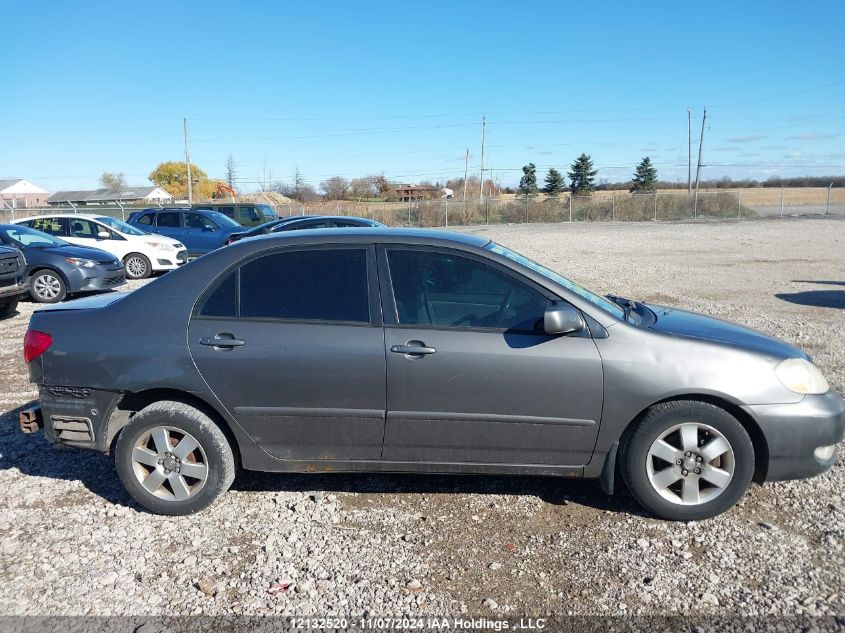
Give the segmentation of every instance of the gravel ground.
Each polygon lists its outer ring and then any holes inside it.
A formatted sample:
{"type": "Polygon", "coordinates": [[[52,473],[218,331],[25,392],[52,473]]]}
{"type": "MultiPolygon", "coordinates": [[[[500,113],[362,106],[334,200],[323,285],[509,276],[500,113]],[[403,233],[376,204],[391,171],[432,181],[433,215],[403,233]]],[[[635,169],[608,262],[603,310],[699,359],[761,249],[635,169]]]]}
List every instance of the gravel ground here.
{"type": "MultiPolygon", "coordinates": [[[[497,616],[556,614],[807,615],[844,613],[845,466],[840,462],[831,472],[810,481],[754,486],[739,506],[719,518],[694,524],[670,524],[644,516],[626,493],[608,499],[595,483],[542,478],[239,474],[233,489],[205,513],[188,518],[157,517],[137,510],[122,490],[108,456],[51,447],[41,435],[24,437],[17,429],[17,410],[35,398],[20,354],[21,341],[34,304],[23,303],[18,315],[0,323],[0,462],[0,614],[125,614],[414,613],[497,616]]],[[[534,225],[466,229],[496,239],[595,289],[692,309],[737,321],[799,344],[813,355],[835,389],[845,392],[845,221],[788,219],[737,223],[534,225]]]]}

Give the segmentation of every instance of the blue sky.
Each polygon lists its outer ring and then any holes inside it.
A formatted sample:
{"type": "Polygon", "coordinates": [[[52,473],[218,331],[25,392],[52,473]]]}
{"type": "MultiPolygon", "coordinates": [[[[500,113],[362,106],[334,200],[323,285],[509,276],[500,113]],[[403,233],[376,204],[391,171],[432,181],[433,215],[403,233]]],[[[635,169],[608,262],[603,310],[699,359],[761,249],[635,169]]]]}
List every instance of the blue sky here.
{"type": "Polygon", "coordinates": [[[183,160],[182,119],[188,117],[192,160],[212,176],[222,176],[227,155],[235,156],[242,190],[254,190],[266,168],[275,180],[290,181],[297,166],[312,185],[334,174],[349,177],[380,172],[407,183],[462,175],[466,147],[471,151],[470,170],[478,173],[482,112],[488,116],[486,165],[503,185],[517,181],[520,166],[532,160],[542,175],[550,165],[565,169],[581,151],[591,154],[602,178],[624,180],[643,155],[651,156],[664,179],[686,179],[687,107],[693,107],[695,151],[703,105],[708,107],[703,177],[845,174],[845,2],[790,2],[423,2],[84,2],[2,0],[3,32],[0,55],[5,91],[0,103],[0,177],[25,177],[51,190],[94,187],[102,171],[125,171],[130,184],[147,184],[147,175],[160,160],[183,160]]]}

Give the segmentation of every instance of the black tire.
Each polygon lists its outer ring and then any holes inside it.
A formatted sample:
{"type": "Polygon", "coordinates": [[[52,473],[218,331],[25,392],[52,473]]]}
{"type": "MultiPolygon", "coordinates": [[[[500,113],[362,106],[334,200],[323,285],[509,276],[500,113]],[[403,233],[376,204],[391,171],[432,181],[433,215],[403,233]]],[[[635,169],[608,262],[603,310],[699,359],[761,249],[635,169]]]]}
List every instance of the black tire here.
{"type": "Polygon", "coordinates": [[[150,260],[144,255],[140,253],[129,253],[123,260],[125,271],[127,279],[144,279],[149,277],[152,272],[152,268],[150,260]],[[130,266],[132,270],[130,272],[130,266]]]}
{"type": "Polygon", "coordinates": [[[121,430],[115,448],[115,461],[118,474],[124,486],[135,501],[153,513],[172,516],[193,514],[204,509],[229,488],[235,476],[235,459],[231,448],[222,430],[204,413],[189,405],[173,401],[160,401],[147,406],[132,417],[128,425],[121,430]],[[145,437],[150,436],[150,446],[156,446],[150,431],[165,427],[169,428],[172,450],[176,451],[179,446],[179,434],[184,439],[186,434],[196,440],[199,446],[182,464],[182,469],[190,460],[200,464],[204,461],[207,468],[207,475],[203,483],[198,480],[182,477],[183,482],[192,482],[196,490],[192,490],[187,498],[180,500],[175,498],[175,487],[170,483],[172,477],[179,477],[172,471],[165,470],[168,464],[145,466],[133,459],[133,453],[139,442],[143,443],[145,437]],[[154,493],[146,489],[139,478],[151,476],[157,470],[159,479],[166,473],[170,473],[154,493]]]}
{"type": "Polygon", "coordinates": [[[60,303],[67,295],[67,287],[61,275],[53,270],[45,269],[34,272],[30,279],[30,296],[35,302],[49,304],[60,303]]]}
{"type": "MultiPolygon", "coordinates": [[[[621,444],[620,465],[623,477],[631,493],[642,506],[660,518],[678,521],[690,521],[711,518],[731,508],[746,492],[754,473],[755,455],[752,441],[741,423],[725,410],[705,402],[680,400],[661,403],[651,408],[633,429],[626,436],[621,444]],[[653,443],[676,425],[694,423],[715,429],[729,445],[732,452],[731,460],[733,469],[732,479],[719,491],[702,476],[706,488],[701,497],[702,501],[693,505],[682,505],[663,496],[652,483],[649,474],[649,461],[656,474],[660,472],[653,464],[668,469],[667,463],[648,455],[653,443]],[[703,495],[719,492],[709,500],[703,495]]],[[[663,492],[671,498],[681,498],[685,476],[674,485],[676,492],[667,488],[663,492]]],[[[708,442],[706,428],[700,427],[700,433],[693,436],[701,438],[699,446],[708,442]]],[[[683,474],[685,465],[685,461],[676,468],[683,474]]],[[[686,452],[678,457],[685,460],[686,452]]],[[[693,461],[697,453],[692,451],[693,461]]],[[[681,441],[673,445],[681,446],[681,441]]]]}
{"type": "Polygon", "coordinates": [[[16,297],[0,302],[0,318],[4,318],[12,316],[15,312],[17,308],[19,301],[17,297],[16,297]]]}

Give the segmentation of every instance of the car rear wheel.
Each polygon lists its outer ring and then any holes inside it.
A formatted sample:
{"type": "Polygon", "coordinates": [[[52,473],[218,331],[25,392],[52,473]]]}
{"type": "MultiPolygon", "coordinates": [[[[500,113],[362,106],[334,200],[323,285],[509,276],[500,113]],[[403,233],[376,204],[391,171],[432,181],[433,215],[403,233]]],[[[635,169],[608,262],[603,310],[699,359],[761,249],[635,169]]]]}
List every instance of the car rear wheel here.
{"type": "Polygon", "coordinates": [[[621,464],[623,477],[635,498],[649,511],[664,519],[685,521],[711,518],[729,509],[744,495],[752,479],[754,468],[754,448],[749,436],[740,422],[726,411],[709,403],[694,401],[670,401],[652,407],[628,436],[622,447],[621,464]]]}
{"type": "Polygon", "coordinates": [[[59,274],[50,270],[41,270],[34,273],[30,281],[30,295],[33,300],[40,303],[46,303],[51,304],[60,302],[66,297],[67,291],[66,285],[59,274]]]}
{"type": "Polygon", "coordinates": [[[115,450],[116,467],[122,483],[134,500],[151,512],[166,515],[185,515],[197,512],[207,507],[231,485],[235,474],[235,464],[232,450],[223,432],[206,414],[191,406],[173,401],[159,401],[146,407],[132,417],[130,422],[120,433],[115,450]]]}
{"type": "Polygon", "coordinates": [[[8,317],[14,314],[18,305],[18,301],[17,297],[12,299],[8,299],[0,303],[0,318],[8,317]]]}
{"type": "Polygon", "coordinates": [[[127,279],[144,279],[149,277],[152,271],[150,260],[142,254],[138,253],[131,253],[124,258],[125,271],[127,279]]]}

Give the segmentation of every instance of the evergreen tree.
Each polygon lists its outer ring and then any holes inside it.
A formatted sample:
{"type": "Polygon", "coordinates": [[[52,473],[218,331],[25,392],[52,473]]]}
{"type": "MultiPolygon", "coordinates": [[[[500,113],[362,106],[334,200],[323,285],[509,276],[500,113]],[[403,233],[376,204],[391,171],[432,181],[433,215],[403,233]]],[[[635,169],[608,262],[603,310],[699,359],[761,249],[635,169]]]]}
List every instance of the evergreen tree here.
{"type": "Polygon", "coordinates": [[[538,190],[536,174],[536,166],[532,163],[529,164],[522,167],[523,175],[520,180],[518,190],[518,194],[527,197],[534,196],[537,194],[538,190]]]}
{"type": "Polygon", "coordinates": [[[634,175],[632,179],[632,186],[629,192],[633,192],[655,191],[657,182],[657,170],[651,162],[649,157],[645,156],[635,169],[634,175]]]}
{"type": "Polygon", "coordinates": [[[571,183],[571,189],[574,194],[590,194],[593,190],[595,177],[599,170],[593,169],[593,165],[590,155],[583,153],[571,164],[571,169],[568,173],[571,183]]]}
{"type": "Polygon", "coordinates": [[[545,186],[543,190],[549,197],[555,197],[565,189],[565,182],[561,173],[556,168],[550,168],[545,179],[545,186]]]}

